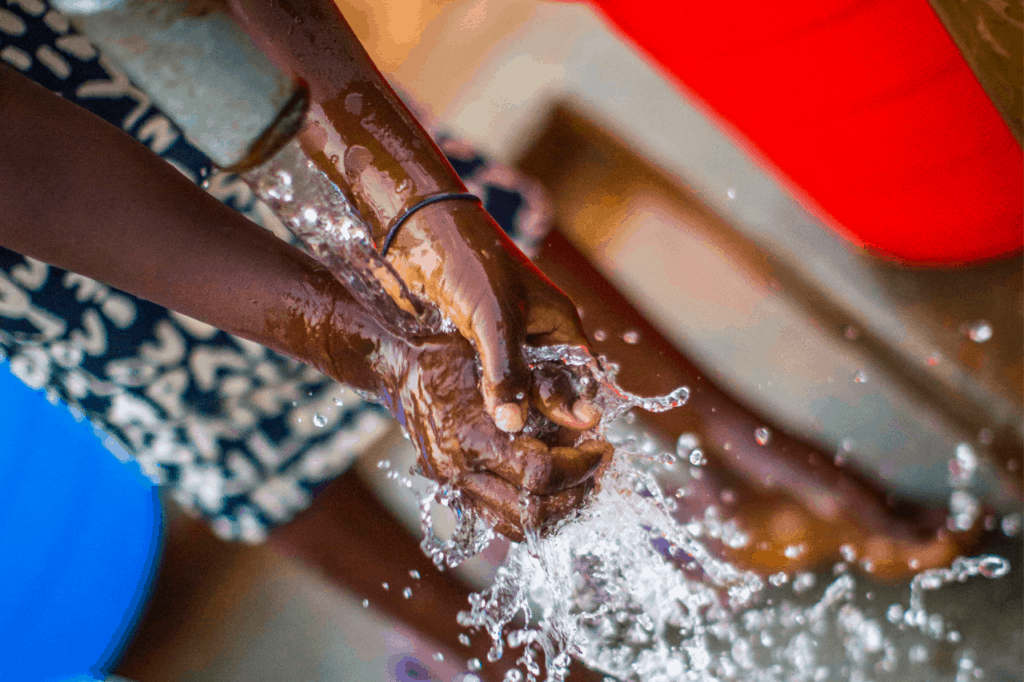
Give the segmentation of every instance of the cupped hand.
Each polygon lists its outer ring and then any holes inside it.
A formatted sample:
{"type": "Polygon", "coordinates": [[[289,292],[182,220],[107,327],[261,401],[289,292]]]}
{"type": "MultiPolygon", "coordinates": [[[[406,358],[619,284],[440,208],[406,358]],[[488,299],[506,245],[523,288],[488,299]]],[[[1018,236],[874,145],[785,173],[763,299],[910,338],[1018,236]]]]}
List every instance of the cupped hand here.
{"type": "Polygon", "coordinates": [[[435,203],[416,212],[401,228],[386,257],[414,294],[436,305],[466,339],[472,343],[478,354],[482,373],[480,389],[486,411],[501,430],[512,433],[521,431],[526,423],[530,404],[559,426],[580,430],[593,427],[601,415],[588,397],[575,391],[567,376],[556,371],[538,377],[531,371],[523,355],[523,345],[538,347],[559,344],[588,345],[576,308],[570,299],[531,264],[480,205],[466,200],[435,203]]]}
{"type": "MultiPolygon", "coordinates": [[[[466,500],[494,523],[497,531],[520,542],[528,529],[542,533],[581,505],[594,484],[600,468],[610,460],[611,447],[601,439],[585,440],[577,445],[581,432],[552,422],[537,412],[532,413],[524,433],[511,435],[499,429],[488,414],[478,384],[475,351],[465,339],[452,333],[380,350],[375,369],[385,378],[383,396],[386,405],[405,427],[418,452],[423,473],[435,481],[461,491],[466,500]]],[[[539,375],[536,384],[548,385],[539,375]]]]}

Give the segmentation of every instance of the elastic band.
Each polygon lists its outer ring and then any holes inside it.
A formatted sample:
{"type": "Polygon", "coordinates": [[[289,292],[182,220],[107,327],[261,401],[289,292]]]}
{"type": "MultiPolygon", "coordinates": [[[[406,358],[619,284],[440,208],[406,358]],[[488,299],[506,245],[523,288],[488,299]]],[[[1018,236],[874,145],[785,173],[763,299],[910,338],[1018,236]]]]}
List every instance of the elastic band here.
{"type": "Polygon", "coordinates": [[[449,200],[471,200],[482,203],[481,197],[468,193],[449,193],[431,196],[421,201],[405,211],[395,222],[389,230],[382,247],[380,257],[386,256],[388,250],[403,223],[412,216],[415,212],[424,207],[434,203],[449,200]]]}

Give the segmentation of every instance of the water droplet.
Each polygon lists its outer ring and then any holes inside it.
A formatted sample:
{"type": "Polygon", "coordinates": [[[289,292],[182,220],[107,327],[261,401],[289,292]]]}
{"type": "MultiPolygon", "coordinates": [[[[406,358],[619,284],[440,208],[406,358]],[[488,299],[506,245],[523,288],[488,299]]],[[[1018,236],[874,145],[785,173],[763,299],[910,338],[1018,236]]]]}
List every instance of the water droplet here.
{"type": "Polygon", "coordinates": [[[927,661],[929,657],[929,653],[927,647],[924,645],[919,643],[911,646],[908,652],[908,658],[911,663],[919,664],[927,661]]]}
{"type": "Polygon", "coordinates": [[[1009,562],[1005,558],[997,556],[991,555],[982,558],[978,566],[978,573],[986,578],[995,579],[1001,578],[1009,572],[1010,568],[1009,562]]]}
{"type": "Polygon", "coordinates": [[[479,671],[482,667],[482,662],[478,658],[474,658],[467,661],[467,668],[471,671],[479,671]]]}
{"type": "Polygon", "coordinates": [[[433,659],[438,662],[443,662],[445,659],[444,655],[440,652],[435,652],[433,655],[433,659]]]}
{"type": "Polygon", "coordinates": [[[391,466],[391,462],[387,459],[383,459],[377,463],[377,469],[389,469],[391,466]]]}
{"type": "Polygon", "coordinates": [[[860,563],[861,567],[865,572],[870,573],[874,573],[874,563],[869,559],[863,559],[860,563]]]}
{"type": "Polygon", "coordinates": [[[802,555],[806,550],[806,545],[801,543],[796,545],[790,545],[784,548],[784,556],[789,559],[795,559],[802,555]]]}
{"type": "Polygon", "coordinates": [[[369,600],[368,599],[364,599],[363,598],[362,603],[363,608],[368,608],[370,604],[369,600]]]}
{"type": "Polygon", "coordinates": [[[754,434],[756,442],[760,445],[763,446],[767,445],[770,441],[772,435],[770,429],[766,427],[761,427],[756,429],[754,434]]]}
{"type": "Polygon", "coordinates": [[[291,174],[283,170],[279,170],[268,176],[265,176],[257,182],[257,192],[265,199],[283,202],[290,202],[294,197],[291,187],[293,182],[291,174]]]}
{"type": "Polygon", "coordinates": [[[729,188],[726,193],[728,198],[728,199],[733,200],[736,198],[736,193],[735,189],[731,188],[729,188]]]}
{"type": "Polygon", "coordinates": [[[514,398],[518,401],[522,401],[525,397],[525,393],[521,392],[518,392],[514,398]]]}
{"type": "Polygon", "coordinates": [[[859,330],[855,327],[851,325],[847,325],[843,330],[843,335],[846,340],[854,341],[858,339],[860,334],[859,330]]]}
{"type": "Polygon", "coordinates": [[[313,422],[315,426],[322,428],[326,426],[328,421],[327,417],[322,414],[318,413],[313,415],[313,422]]]}
{"type": "Polygon", "coordinates": [[[638,344],[640,340],[640,333],[634,330],[631,330],[624,333],[622,337],[623,341],[629,344],[634,345],[638,344]]]}
{"type": "Polygon", "coordinates": [[[991,339],[993,334],[993,330],[990,324],[984,320],[978,320],[966,326],[966,333],[969,339],[976,343],[983,343],[991,339]]]}
{"type": "Polygon", "coordinates": [[[696,466],[701,466],[705,465],[707,461],[703,453],[700,449],[696,449],[690,452],[689,459],[691,465],[696,466]]]}
{"type": "Polygon", "coordinates": [[[335,166],[339,163],[340,159],[340,158],[336,153],[335,155],[331,155],[329,159],[331,164],[335,165],[335,166]]]}
{"type": "Polygon", "coordinates": [[[978,460],[973,448],[968,442],[962,442],[957,444],[954,457],[948,462],[949,478],[950,484],[955,487],[964,487],[969,485],[973,479],[978,467],[978,460]]]}
{"type": "Polygon", "coordinates": [[[789,578],[788,574],[784,572],[779,572],[774,574],[769,577],[769,582],[773,585],[777,587],[782,585],[788,582],[789,578]]]}
{"type": "Polygon", "coordinates": [[[1001,519],[1000,526],[1004,535],[1008,537],[1014,537],[1020,532],[1022,523],[1021,514],[1019,513],[1012,513],[1006,515],[1001,519]]]}
{"type": "Polygon", "coordinates": [[[319,217],[319,215],[316,209],[311,207],[306,207],[302,212],[303,218],[309,223],[315,223],[319,217]]]}
{"type": "Polygon", "coordinates": [[[389,589],[389,585],[388,582],[383,582],[382,584],[382,588],[386,591],[390,590],[389,589]]]}
{"type": "Polygon", "coordinates": [[[801,593],[813,588],[816,583],[816,577],[813,573],[805,572],[796,573],[793,583],[793,591],[796,593],[801,593]]]}
{"type": "Polygon", "coordinates": [[[607,333],[602,329],[598,329],[593,332],[593,337],[596,341],[600,342],[605,341],[607,337],[607,333]]]}
{"type": "Polygon", "coordinates": [[[464,646],[470,646],[471,642],[468,636],[464,633],[460,633],[458,636],[458,641],[464,646]]]}
{"type": "Polygon", "coordinates": [[[889,621],[894,624],[900,622],[903,618],[904,610],[901,604],[891,604],[886,612],[886,616],[889,621]]]}
{"type": "Polygon", "coordinates": [[[414,579],[414,580],[418,580],[421,578],[421,574],[416,570],[410,570],[409,573],[410,577],[414,579]]]}
{"type": "Polygon", "coordinates": [[[406,599],[410,599],[412,596],[412,589],[408,587],[405,587],[402,592],[402,596],[406,599]]]}
{"type": "Polygon", "coordinates": [[[680,435],[677,440],[676,449],[676,456],[684,460],[688,459],[691,452],[700,446],[700,442],[699,438],[695,433],[687,432],[680,435]]]}
{"type": "Polygon", "coordinates": [[[855,560],[857,555],[856,550],[854,546],[850,544],[843,544],[839,549],[844,561],[851,562],[855,560]]]}
{"type": "Polygon", "coordinates": [[[866,373],[862,370],[858,370],[854,376],[854,382],[862,384],[867,383],[868,379],[866,373]]]}
{"type": "Polygon", "coordinates": [[[916,558],[912,558],[908,560],[908,568],[915,571],[919,569],[921,564],[920,560],[916,558]]]}

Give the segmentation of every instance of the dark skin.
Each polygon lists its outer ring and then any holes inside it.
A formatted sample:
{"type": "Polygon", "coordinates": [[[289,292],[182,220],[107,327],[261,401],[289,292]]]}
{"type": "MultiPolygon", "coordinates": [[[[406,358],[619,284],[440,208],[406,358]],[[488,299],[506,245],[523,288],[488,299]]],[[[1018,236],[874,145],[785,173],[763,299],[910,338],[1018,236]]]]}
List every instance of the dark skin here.
{"type": "MultiPolygon", "coordinates": [[[[574,394],[566,382],[535,380],[523,357],[523,345],[588,344],[573,303],[521,254],[478,202],[446,201],[420,209],[403,225],[386,256],[411,292],[440,309],[478,352],[482,368],[481,389],[486,409],[501,430],[514,433],[523,429],[531,405],[560,426],[581,430],[595,426],[600,414],[586,397],[574,394]]],[[[357,207],[369,226],[379,248],[389,228],[400,215],[423,199],[440,193],[465,192],[466,188],[423,129],[388,86],[331,0],[283,0],[271,3],[254,0],[229,0],[229,14],[279,66],[308,84],[311,106],[300,140],[305,153],[357,207]]]]}
{"type": "Polygon", "coordinates": [[[28,81],[7,67],[0,67],[0,194],[0,244],[15,251],[101,281],[296,358],[353,387],[378,393],[424,447],[423,471],[463,490],[469,501],[512,537],[523,537],[518,495],[525,490],[539,514],[529,522],[544,528],[578,504],[592,484],[592,475],[610,449],[602,442],[579,448],[564,447],[576,434],[556,425],[545,441],[500,433],[486,411],[476,375],[476,354],[469,343],[456,334],[411,340],[399,338],[380,328],[335,279],[307,255],[280,240],[211,197],[121,131],[28,81]]]}

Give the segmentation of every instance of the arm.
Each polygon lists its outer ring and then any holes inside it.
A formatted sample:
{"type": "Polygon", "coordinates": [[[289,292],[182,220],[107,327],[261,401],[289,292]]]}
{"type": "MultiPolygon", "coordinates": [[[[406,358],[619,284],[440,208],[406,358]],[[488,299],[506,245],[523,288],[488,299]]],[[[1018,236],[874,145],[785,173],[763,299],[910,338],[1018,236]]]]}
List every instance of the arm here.
{"type": "MultiPolygon", "coordinates": [[[[439,193],[466,192],[463,184],[425,132],[390,89],[331,0],[286,0],[272,4],[258,0],[230,0],[231,15],[277,63],[308,84],[312,105],[301,139],[304,152],[355,204],[369,224],[379,247],[393,221],[422,199],[439,193]]],[[[525,422],[528,396],[541,412],[560,425],[583,429],[596,423],[598,413],[589,402],[567,391],[533,383],[522,353],[523,344],[587,344],[573,303],[520,253],[481,206],[466,201],[445,201],[418,210],[402,227],[386,256],[412,291],[436,305],[475,346],[482,364],[482,390],[487,410],[504,431],[519,431],[525,422]]]]}
{"type": "MultiPolygon", "coordinates": [[[[118,129],[41,88],[0,65],[0,230],[0,244],[24,254],[90,276],[325,369],[327,360],[303,329],[314,320],[324,320],[331,310],[342,323],[350,357],[367,357],[376,331],[345,291],[310,258],[204,193],[174,169],[118,129]]],[[[337,379],[371,391],[377,382],[364,363],[352,362],[330,368],[337,379]]]]}
{"type": "Polygon", "coordinates": [[[476,354],[465,339],[452,334],[411,341],[395,337],[381,329],[336,280],[312,259],[218,202],[122,132],[0,65],[0,245],[102,281],[298,359],[349,385],[378,394],[415,438],[425,472],[439,482],[456,486],[506,534],[521,538],[520,493],[526,491],[536,499],[534,523],[542,527],[576,508],[592,484],[592,474],[609,449],[598,442],[578,448],[560,446],[574,440],[575,433],[555,432],[544,442],[524,436],[511,440],[487,418],[476,380],[476,354]]]}

